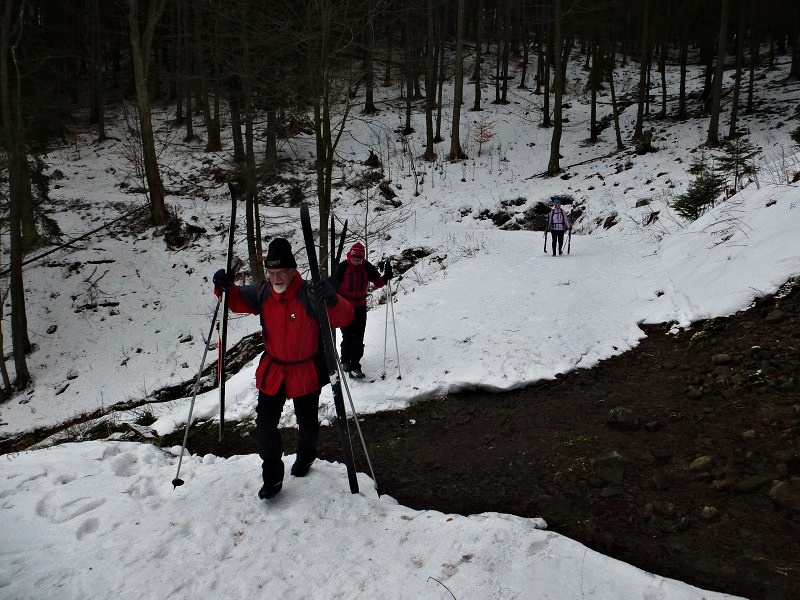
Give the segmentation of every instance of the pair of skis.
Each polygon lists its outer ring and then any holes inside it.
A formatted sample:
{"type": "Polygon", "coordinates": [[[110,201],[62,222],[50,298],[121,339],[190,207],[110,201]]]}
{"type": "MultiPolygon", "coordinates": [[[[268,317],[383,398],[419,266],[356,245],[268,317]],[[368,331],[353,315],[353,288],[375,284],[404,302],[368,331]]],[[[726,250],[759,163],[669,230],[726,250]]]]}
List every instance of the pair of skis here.
{"type": "Polygon", "coordinates": [[[331,214],[330,225],[330,252],[331,260],[330,275],[333,276],[341,260],[342,253],[348,226],[348,221],[345,219],[343,226],[342,231],[339,237],[337,252],[334,255],[333,251],[336,246],[335,220],[333,214],[331,214]]]}
{"type": "MultiPolygon", "coordinates": [[[[357,476],[342,390],[339,368],[332,329],[328,318],[327,307],[324,300],[314,298],[315,306],[320,329],[325,358],[331,384],[340,437],[348,478],[351,493],[355,494],[359,492],[357,476]]],[[[308,203],[302,202],[301,207],[301,220],[302,228],[312,282],[315,283],[321,280],[308,203]]],[[[341,236],[337,258],[332,255],[332,263],[340,258],[345,236],[344,231],[341,236]]],[[[333,241],[335,234],[332,228],[331,236],[333,241]]]]}

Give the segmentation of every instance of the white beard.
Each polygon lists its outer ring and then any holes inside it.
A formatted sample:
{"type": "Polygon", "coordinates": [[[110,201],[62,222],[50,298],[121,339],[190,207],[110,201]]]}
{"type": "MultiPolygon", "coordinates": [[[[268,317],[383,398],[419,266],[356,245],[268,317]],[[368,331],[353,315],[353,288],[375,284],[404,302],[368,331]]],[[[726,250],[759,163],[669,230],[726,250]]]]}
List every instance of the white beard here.
{"type": "Polygon", "coordinates": [[[285,292],[288,288],[289,287],[289,283],[279,284],[281,285],[273,283],[272,286],[273,290],[277,293],[281,293],[285,292]]]}

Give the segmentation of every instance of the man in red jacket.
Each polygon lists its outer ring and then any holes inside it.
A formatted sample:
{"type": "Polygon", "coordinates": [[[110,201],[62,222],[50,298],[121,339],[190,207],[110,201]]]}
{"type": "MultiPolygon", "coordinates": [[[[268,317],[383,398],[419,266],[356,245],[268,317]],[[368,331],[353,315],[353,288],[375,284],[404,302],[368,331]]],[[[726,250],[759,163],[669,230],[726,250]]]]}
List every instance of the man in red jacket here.
{"type": "Polygon", "coordinates": [[[365,257],[365,247],[360,242],[356,242],[347,253],[347,260],[337,266],[332,279],[338,293],[353,304],[355,311],[353,321],[347,326],[342,328],[342,336],[340,357],[343,369],[348,372],[350,377],[356,379],[363,379],[366,375],[362,372],[360,362],[364,352],[364,339],[367,317],[367,294],[369,282],[377,288],[383,287],[393,274],[391,265],[387,259],[383,276],[365,257]]]}
{"type": "Polygon", "coordinates": [[[295,462],[290,473],[298,477],[305,476],[316,457],[319,433],[318,404],[321,387],[329,383],[313,298],[325,299],[331,327],[343,327],[353,320],[353,306],[349,301],[337,295],[331,283],[323,279],[315,284],[302,280],[290,244],[285,238],[276,238],[269,245],[265,262],[268,280],[238,287],[224,269],[216,272],[213,279],[217,296],[227,289],[230,311],[260,315],[264,351],[256,371],[256,384],[259,391],[256,412],[256,434],[262,465],[263,486],[257,495],[262,499],[272,498],[281,490],[284,473],[282,439],[278,425],[286,398],[292,398],[299,430],[295,462]]]}

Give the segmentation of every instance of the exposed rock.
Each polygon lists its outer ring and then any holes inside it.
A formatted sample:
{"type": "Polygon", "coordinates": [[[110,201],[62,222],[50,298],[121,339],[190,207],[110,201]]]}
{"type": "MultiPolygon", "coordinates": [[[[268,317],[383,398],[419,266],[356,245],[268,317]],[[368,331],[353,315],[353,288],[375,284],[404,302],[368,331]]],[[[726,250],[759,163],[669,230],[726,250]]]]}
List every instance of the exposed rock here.
{"type": "Polygon", "coordinates": [[[784,320],[785,316],[784,312],[780,309],[776,309],[768,314],[765,319],[767,323],[778,323],[784,320]]]}
{"type": "Polygon", "coordinates": [[[707,455],[705,455],[697,458],[690,464],[689,469],[694,472],[707,472],[714,468],[714,461],[712,457],[707,455]]]}
{"type": "Polygon", "coordinates": [[[800,512],[800,480],[795,478],[791,482],[781,481],[775,484],[771,489],[769,493],[770,498],[782,507],[789,509],[793,511],[800,512]]]}
{"type": "Polygon", "coordinates": [[[639,417],[629,409],[624,407],[616,407],[609,412],[606,421],[606,425],[612,428],[632,431],[639,428],[639,417]]]}
{"type": "Polygon", "coordinates": [[[732,355],[725,353],[721,353],[712,356],[712,364],[717,365],[726,365],[732,362],[732,355]]]}
{"type": "Polygon", "coordinates": [[[779,475],[775,473],[768,473],[764,474],[759,474],[746,477],[739,480],[735,486],[736,490],[740,492],[751,492],[761,487],[769,484],[773,481],[779,478],[779,475]]]}

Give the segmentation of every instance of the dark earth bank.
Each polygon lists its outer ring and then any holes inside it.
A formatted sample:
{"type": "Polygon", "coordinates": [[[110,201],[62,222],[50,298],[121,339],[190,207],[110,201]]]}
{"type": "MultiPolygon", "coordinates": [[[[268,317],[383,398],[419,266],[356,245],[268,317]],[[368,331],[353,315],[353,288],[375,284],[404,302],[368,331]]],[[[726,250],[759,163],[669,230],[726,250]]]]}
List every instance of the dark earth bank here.
{"type": "MultiPolygon", "coordinates": [[[[492,511],[546,519],[549,528],[605,554],[657,574],[756,600],[795,600],[800,597],[800,285],[796,282],[735,315],[696,323],[690,330],[668,335],[669,324],[643,327],[647,335],[636,348],[590,368],[556,376],[557,380],[502,394],[476,391],[418,403],[405,410],[361,415],[360,425],[380,487],[407,507],[467,515],[492,511]]],[[[227,423],[224,441],[218,442],[218,423],[204,423],[191,427],[187,445],[190,453],[226,456],[256,452],[251,423],[227,423]]],[[[328,461],[343,461],[337,426],[322,428],[319,456],[328,461]]],[[[232,363],[235,369],[258,351],[257,335],[240,346],[232,363]]],[[[38,432],[22,439],[7,440],[0,452],[18,451],[49,432],[38,432]]],[[[350,425],[358,470],[369,473],[354,426],[350,425]]],[[[183,430],[157,441],[164,447],[182,444],[183,430]]],[[[296,430],[284,431],[285,450],[293,452],[296,430]]],[[[185,395],[186,383],[163,396],[185,395]]],[[[351,387],[357,405],[357,386],[370,384],[354,382],[351,387]]]]}

